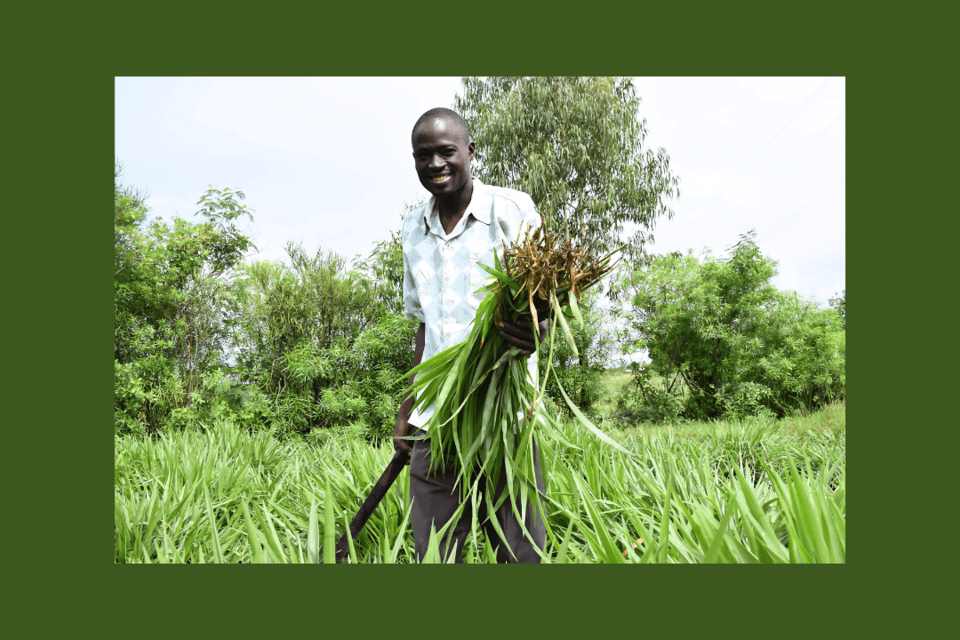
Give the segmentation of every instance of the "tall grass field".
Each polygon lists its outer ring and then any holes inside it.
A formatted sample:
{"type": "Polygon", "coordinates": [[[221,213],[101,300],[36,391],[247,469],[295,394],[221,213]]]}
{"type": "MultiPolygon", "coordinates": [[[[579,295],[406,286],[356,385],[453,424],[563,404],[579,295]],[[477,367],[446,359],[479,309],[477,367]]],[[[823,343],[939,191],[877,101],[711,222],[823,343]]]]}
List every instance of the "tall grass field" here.
{"type": "MultiPolygon", "coordinates": [[[[543,563],[841,563],[845,561],[845,406],[837,403],[813,414],[780,420],[752,418],[741,421],[647,425],[622,428],[610,403],[598,408],[598,424],[632,454],[618,452],[570,422],[561,430],[566,442],[544,436],[539,441],[547,492],[544,503],[548,534],[543,563]]],[[[251,433],[220,421],[152,439],[115,436],[115,562],[120,563],[333,563],[334,545],[394,453],[388,441],[376,447],[360,439],[330,437],[320,447],[300,440],[279,440],[267,433],[251,433]]],[[[410,521],[409,474],[405,469],[352,545],[346,563],[415,563],[410,521]]],[[[465,563],[495,563],[495,556],[479,522],[474,522],[474,533],[464,549],[465,563]]],[[[451,562],[432,553],[426,562],[451,562]]],[[[622,378],[610,376],[611,387],[624,384],[622,378]]]]}

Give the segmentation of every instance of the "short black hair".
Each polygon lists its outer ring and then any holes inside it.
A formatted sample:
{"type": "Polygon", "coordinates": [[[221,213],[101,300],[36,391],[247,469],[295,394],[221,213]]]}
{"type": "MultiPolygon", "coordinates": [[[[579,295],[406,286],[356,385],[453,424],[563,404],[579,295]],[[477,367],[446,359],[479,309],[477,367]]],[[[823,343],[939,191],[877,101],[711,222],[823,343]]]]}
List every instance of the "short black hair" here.
{"type": "Polygon", "coordinates": [[[450,109],[441,107],[437,107],[429,110],[422,114],[413,127],[411,134],[411,141],[417,128],[426,122],[438,118],[443,118],[455,122],[461,126],[465,134],[468,145],[471,139],[469,128],[465,120],[456,112],[450,109]]]}

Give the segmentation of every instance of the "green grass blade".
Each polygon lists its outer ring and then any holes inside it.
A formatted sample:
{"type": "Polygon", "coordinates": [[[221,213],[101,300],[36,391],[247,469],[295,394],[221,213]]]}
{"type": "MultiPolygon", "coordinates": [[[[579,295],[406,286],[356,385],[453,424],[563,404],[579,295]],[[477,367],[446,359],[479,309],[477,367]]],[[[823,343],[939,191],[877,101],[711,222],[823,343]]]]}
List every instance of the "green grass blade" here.
{"type": "Polygon", "coordinates": [[[504,272],[478,262],[477,266],[486,271],[499,280],[500,282],[510,286],[514,290],[520,290],[521,285],[504,272]]]}
{"type": "Polygon", "coordinates": [[[579,353],[572,333],[567,323],[562,310],[555,295],[551,297],[551,301],[554,311],[554,318],[558,321],[563,336],[572,350],[574,357],[579,358],[579,353]]]}
{"type": "Polygon", "coordinates": [[[260,542],[260,537],[254,525],[248,509],[246,499],[241,502],[241,508],[245,525],[247,531],[248,539],[254,563],[265,563],[265,555],[260,542]]]}
{"type": "Polygon", "coordinates": [[[309,563],[316,564],[320,562],[319,549],[319,529],[316,498],[312,496],[309,517],[307,539],[307,558],[309,563]]]}
{"type": "Polygon", "coordinates": [[[336,556],[335,545],[336,541],[335,528],[335,517],[336,503],[330,485],[329,478],[327,478],[325,483],[324,504],[324,536],[323,555],[325,564],[336,564],[336,556]]]}
{"type": "Polygon", "coordinates": [[[208,518],[208,525],[214,553],[214,560],[222,565],[224,561],[215,519],[208,491],[205,484],[203,489],[205,505],[208,518]]]}
{"type": "Polygon", "coordinates": [[[735,510],[732,505],[733,501],[732,496],[724,504],[722,515],[714,537],[711,541],[706,552],[703,562],[707,564],[711,564],[715,562],[723,547],[723,541],[726,535],[727,528],[735,510]]]}
{"type": "Polygon", "coordinates": [[[591,432],[608,445],[628,455],[632,455],[632,453],[614,441],[606,434],[594,425],[582,412],[579,408],[574,405],[565,392],[559,383],[557,387],[565,401],[582,425],[588,428],[591,432]]]}
{"type": "Polygon", "coordinates": [[[575,295],[570,294],[567,298],[568,303],[571,311],[574,317],[577,321],[581,330],[583,329],[584,325],[584,321],[580,311],[578,302],[575,295]]]}

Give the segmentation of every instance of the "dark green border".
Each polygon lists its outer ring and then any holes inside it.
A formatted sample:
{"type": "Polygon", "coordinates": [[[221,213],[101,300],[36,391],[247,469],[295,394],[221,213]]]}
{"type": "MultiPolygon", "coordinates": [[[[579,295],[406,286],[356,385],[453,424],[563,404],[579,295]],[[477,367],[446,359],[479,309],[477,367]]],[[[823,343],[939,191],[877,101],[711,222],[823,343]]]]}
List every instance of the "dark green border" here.
{"type": "MultiPolygon", "coordinates": [[[[886,442],[905,435],[904,427],[925,428],[915,412],[899,408],[893,383],[915,373],[903,371],[904,344],[892,342],[892,321],[916,322],[887,292],[916,293],[904,266],[919,248],[898,230],[904,214],[932,212],[897,188],[905,178],[897,163],[916,161],[893,148],[910,136],[910,122],[893,113],[910,106],[922,84],[901,58],[904,38],[924,47],[929,33],[896,28],[896,17],[847,13],[828,3],[772,10],[768,3],[737,11],[726,6],[624,9],[591,3],[582,7],[524,8],[518,3],[377,7],[351,12],[320,5],[312,10],[277,7],[204,9],[197,4],[133,14],[126,7],[94,14],[90,8],[58,10],[25,21],[43,25],[42,41],[32,35],[7,47],[8,60],[18,60],[6,102],[15,109],[7,124],[19,170],[9,187],[13,256],[8,276],[14,292],[7,314],[17,316],[7,368],[15,378],[7,455],[13,462],[5,529],[15,532],[6,550],[22,563],[18,585],[35,625],[111,628],[119,634],[212,622],[222,630],[289,632],[291,625],[318,633],[363,633],[376,627],[504,633],[484,609],[503,608],[510,623],[531,622],[539,632],[597,633],[607,622],[639,634],[735,629],[781,634],[797,628],[841,630],[830,611],[849,612],[849,623],[867,613],[849,594],[870,593],[873,607],[883,607],[886,558],[927,560],[930,548],[905,553],[898,543],[917,541],[904,488],[882,480],[886,471],[907,478],[914,463],[899,457],[891,470],[886,442]],[[720,567],[588,567],[443,570],[427,567],[205,569],[120,567],[111,565],[111,365],[109,361],[111,310],[108,204],[113,155],[113,76],[118,75],[461,75],[511,72],[578,75],[840,75],[848,77],[848,290],[851,301],[850,383],[851,453],[849,564],[841,567],[726,568],[720,567]],[[878,527],[893,520],[901,525],[894,530],[878,527]]],[[[946,113],[933,106],[926,116],[935,121],[946,113]]]]}

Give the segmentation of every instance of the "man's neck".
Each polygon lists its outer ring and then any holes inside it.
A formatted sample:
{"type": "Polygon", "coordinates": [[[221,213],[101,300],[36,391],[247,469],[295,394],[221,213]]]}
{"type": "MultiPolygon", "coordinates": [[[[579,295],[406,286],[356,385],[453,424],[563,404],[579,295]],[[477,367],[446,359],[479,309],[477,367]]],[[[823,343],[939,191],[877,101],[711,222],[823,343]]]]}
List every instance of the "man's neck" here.
{"type": "Polygon", "coordinates": [[[444,229],[445,233],[449,234],[456,226],[464,214],[471,201],[473,192],[473,183],[471,179],[460,193],[452,194],[449,198],[443,199],[437,198],[438,211],[440,221],[444,229]]]}

